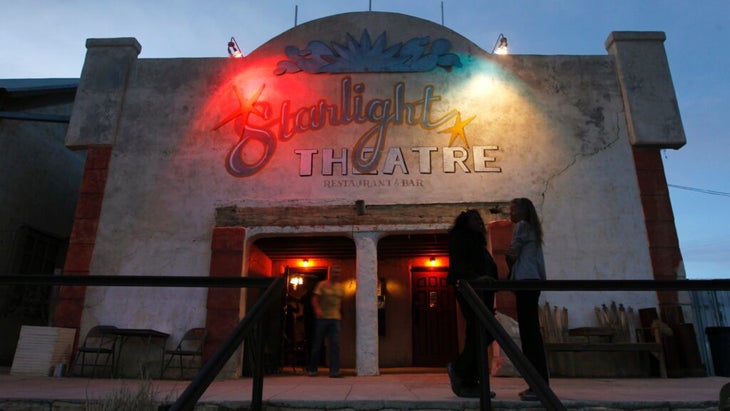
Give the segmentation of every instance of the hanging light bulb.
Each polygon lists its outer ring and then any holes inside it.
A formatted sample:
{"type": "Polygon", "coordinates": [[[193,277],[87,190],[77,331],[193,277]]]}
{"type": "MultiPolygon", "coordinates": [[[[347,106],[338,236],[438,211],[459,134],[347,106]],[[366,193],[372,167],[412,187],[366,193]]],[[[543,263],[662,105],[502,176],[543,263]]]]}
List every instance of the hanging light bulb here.
{"type": "Polygon", "coordinates": [[[231,58],[242,58],[243,54],[234,37],[231,37],[230,41],[228,43],[228,53],[231,58]]]}
{"type": "Polygon", "coordinates": [[[303,278],[300,276],[295,276],[290,279],[290,284],[291,284],[293,289],[296,290],[298,286],[299,286],[303,284],[303,278]]]}

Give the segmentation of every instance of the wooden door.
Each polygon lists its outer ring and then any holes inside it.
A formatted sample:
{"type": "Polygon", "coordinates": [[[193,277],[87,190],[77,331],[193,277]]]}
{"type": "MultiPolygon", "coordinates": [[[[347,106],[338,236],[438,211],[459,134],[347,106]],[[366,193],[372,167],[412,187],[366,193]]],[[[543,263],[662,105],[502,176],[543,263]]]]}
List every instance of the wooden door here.
{"type": "Polygon", "coordinates": [[[446,283],[447,272],[443,269],[416,268],[412,269],[413,354],[413,366],[420,366],[437,367],[444,366],[455,359],[458,353],[458,346],[456,316],[454,288],[446,283]]]}

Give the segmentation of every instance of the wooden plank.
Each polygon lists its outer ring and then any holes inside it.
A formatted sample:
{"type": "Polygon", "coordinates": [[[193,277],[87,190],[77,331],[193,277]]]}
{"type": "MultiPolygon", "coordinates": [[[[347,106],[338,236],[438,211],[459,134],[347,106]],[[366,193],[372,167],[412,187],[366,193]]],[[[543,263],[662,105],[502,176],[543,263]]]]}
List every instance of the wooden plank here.
{"type": "Polygon", "coordinates": [[[546,343],[545,348],[549,355],[550,352],[620,352],[643,351],[648,352],[658,360],[659,364],[659,370],[661,378],[667,378],[667,371],[666,362],[663,350],[662,344],[658,343],[546,343]]]}
{"type": "Polygon", "coordinates": [[[261,207],[221,207],[216,210],[216,226],[221,227],[241,226],[245,227],[262,226],[317,226],[340,225],[441,225],[450,226],[460,212],[470,208],[479,210],[485,222],[504,220],[509,217],[508,202],[480,202],[458,203],[413,204],[365,205],[363,214],[359,214],[354,201],[349,205],[261,207]]]}
{"type": "Polygon", "coordinates": [[[10,373],[12,375],[24,375],[49,376],[56,365],[62,363],[68,367],[76,330],[71,328],[32,326],[23,325],[19,338],[10,373]]]}

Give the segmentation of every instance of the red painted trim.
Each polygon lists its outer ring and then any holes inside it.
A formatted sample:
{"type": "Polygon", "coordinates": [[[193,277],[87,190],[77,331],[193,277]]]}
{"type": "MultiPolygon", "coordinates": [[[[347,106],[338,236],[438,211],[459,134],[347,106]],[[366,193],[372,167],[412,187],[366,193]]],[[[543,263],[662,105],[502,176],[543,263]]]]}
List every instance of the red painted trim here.
{"type": "MultiPolygon", "coordinates": [[[[64,268],[64,274],[73,275],[88,275],[90,268],[97,231],[99,219],[111,156],[111,147],[89,147],[78,200],[64,268]]],[[[54,326],[80,329],[81,321],[85,299],[86,287],[80,286],[64,286],[59,288],[59,298],[54,311],[54,326]]]]}
{"type": "MultiPolygon", "coordinates": [[[[208,334],[203,351],[203,360],[207,361],[213,354],[218,346],[229,336],[240,320],[239,316],[241,304],[241,289],[219,289],[209,288],[206,305],[207,311],[206,326],[208,334]]],[[[232,277],[241,276],[243,271],[243,250],[246,232],[244,227],[216,227],[213,231],[211,246],[212,248],[209,277],[232,277]]]]}
{"type": "MultiPolygon", "coordinates": [[[[682,258],[663,165],[659,148],[637,147],[632,147],[642,205],[644,213],[654,280],[672,280],[677,278],[677,270],[681,262],[682,258]]],[[[657,292],[660,306],[673,305],[679,304],[676,291],[657,292]]]]}

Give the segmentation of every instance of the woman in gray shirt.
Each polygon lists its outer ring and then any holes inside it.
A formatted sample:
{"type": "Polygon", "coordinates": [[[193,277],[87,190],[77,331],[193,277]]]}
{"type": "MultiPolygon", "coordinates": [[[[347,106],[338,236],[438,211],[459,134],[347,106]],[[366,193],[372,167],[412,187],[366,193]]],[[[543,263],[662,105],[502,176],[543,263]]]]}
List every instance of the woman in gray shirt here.
{"type": "MultiPolygon", "coordinates": [[[[510,219],[515,225],[513,236],[510,247],[507,253],[507,261],[510,268],[510,280],[546,280],[544,257],[542,249],[542,228],[533,203],[528,198],[515,198],[510,203],[510,219]]],[[[539,290],[515,291],[518,322],[523,353],[549,385],[549,378],[539,320],[539,290]]],[[[529,388],[519,393],[521,399],[527,401],[534,401],[538,399],[534,392],[529,388]]]]}

